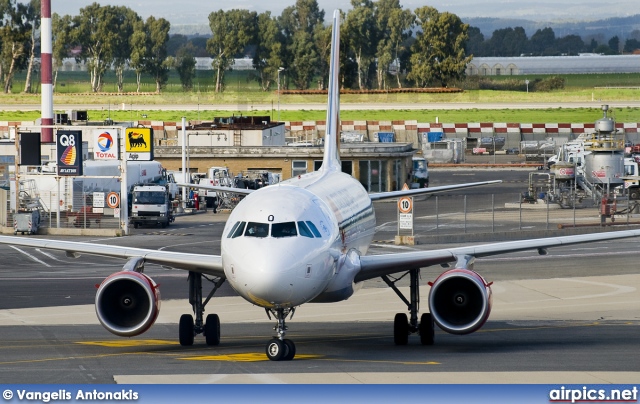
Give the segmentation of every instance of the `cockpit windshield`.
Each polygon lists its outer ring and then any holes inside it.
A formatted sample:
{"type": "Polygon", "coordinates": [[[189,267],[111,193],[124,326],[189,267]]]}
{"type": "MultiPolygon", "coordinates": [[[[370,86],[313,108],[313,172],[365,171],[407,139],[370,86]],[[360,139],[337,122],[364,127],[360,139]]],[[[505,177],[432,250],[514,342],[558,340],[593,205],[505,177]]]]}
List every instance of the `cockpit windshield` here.
{"type": "Polygon", "coordinates": [[[275,223],[272,225],[272,229],[271,233],[272,237],[278,238],[283,237],[290,237],[297,236],[296,226],[295,222],[286,222],[282,223],[275,223]]]}
{"type": "Polygon", "coordinates": [[[321,238],[321,235],[316,226],[311,221],[307,221],[272,223],[249,222],[239,221],[234,224],[227,236],[229,238],[236,238],[241,236],[250,237],[257,237],[261,238],[268,237],[278,238],[302,236],[309,238],[321,238]]]}
{"type": "Polygon", "coordinates": [[[245,231],[244,236],[251,237],[259,237],[263,238],[269,236],[269,224],[265,223],[249,222],[245,231]]]}

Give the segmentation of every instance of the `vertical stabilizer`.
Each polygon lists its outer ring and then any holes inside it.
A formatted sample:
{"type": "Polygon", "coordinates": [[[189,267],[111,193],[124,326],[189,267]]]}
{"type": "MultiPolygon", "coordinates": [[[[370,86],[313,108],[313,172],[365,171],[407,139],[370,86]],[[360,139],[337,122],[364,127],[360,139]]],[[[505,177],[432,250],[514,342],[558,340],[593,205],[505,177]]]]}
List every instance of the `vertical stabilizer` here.
{"type": "Polygon", "coordinates": [[[339,68],[340,62],[339,58],[340,46],[340,10],[334,10],[331,45],[330,66],[328,89],[328,98],[326,122],[326,131],[324,145],[324,151],[323,162],[320,170],[341,170],[341,164],[339,154],[340,128],[339,109],[339,68]]]}

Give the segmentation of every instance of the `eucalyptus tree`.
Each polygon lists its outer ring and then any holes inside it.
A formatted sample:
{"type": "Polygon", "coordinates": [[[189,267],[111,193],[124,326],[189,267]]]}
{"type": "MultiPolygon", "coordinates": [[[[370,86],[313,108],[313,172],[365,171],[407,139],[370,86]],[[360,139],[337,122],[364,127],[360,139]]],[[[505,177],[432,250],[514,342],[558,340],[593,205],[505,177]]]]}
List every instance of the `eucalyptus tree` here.
{"type": "Polygon", "coordinates": [[[256,50],[253,62],[253,65],[257,73],[257,79],[263,91],[268,91],[274,81],[278,80],[278,73],[283,64],[282,54],[283,48],[282,41],[283,43],[282,33],[277,22],[276,18],[272,17],[270,11],[257,15],[257,29],[255,41],[256,45],[256,50]]]}
{"type": "Polygon", "coordinates": [[[556,45],[556,39],[555,34],[552,28],[547,27],[543,29],[539,29],[531,36],[530,41],[529,40],[531,49],[534,54],[542,56],[547,55],[551,55],[555,53],[556,45]]]}
{"type": "Polygon", "coordinates": [[[485,45],[485,38],[484,36],[478,27],[470,26],[468,30],[468,38],[465,44],[465,53],[477,57],[485,55],[484,51],[485,45]]]}
{"type": "Polygon", "coordinates": [[[297,89],[308,89],[312,79],[319,71],[318,67],[321,62],[321,57],[315,41],[317,40],[316,36],[319,26],[323,27],[324,11],[320,10],[316,0],[297,0],[294,6],[286,7],[279,20],[286,46],[283,59],[288,75],[293,81],[297,89]]]}
{"type": "Polygon", "coordinates": [[[79,14],[73,18],[74,24],[72,35],[75,43],[80,46],[81,50],[75,59],[86,62],[89,71],[92,91],[97,92],[102,91],[103,81],[103,76],[112,63],[114,56],[114,47],[118,40],[118,34],[115,28],[117,25],[117,8],[110,6],[101,6],[95,2],[90,5],[81,9],[79,14]]]}
{"type": "Polygon", "coordinates": [[[368,87],[368,78],[370,66],[375,59],[379,36],[374,11],[374,3],[370,0],[351,0],[352,10],[347,14],[345,22],[345,28],[347,35],[348,45],[354,54],[356,63],[358,68],[357,73],[357,80],[358,88],[362,90],[368,87]]]}
{"type": "Polygon", "coordinates": [[[130,67],[135,71],[137,88],[135,92],[140,92],[141,82],[141,76],[145,69],[145,64],[147,52],[147,36],[145,24],[142,20],[134,22],[132,35],[129,42],[131,51],[129,63],[130,67]]]}
{"type": "Polygon", "coordinates": [[[196,73],[195,68],[196,64],[195,53],[196,52],[195,48],[191,42],[187,42],[180,47],[176,52],[176,56],[174,60],[174,66],[179,75],[183,90],[188,91],[192,89],[193,85],[193,79],[196,73]]]}
{"type": "Polygon", "coordinates": [[[386,77],[393,62],[396,66],[395,73],[398,87],[401,88],[402,84],[400,78],[400,62],[403,53],[407,51],[404,44],[411,35],[415,17],[411,11],[402,9],[398,0],[380,0],[374,4],[375,6],[375,15],[379,36],[379,40],[376,51],[377,59],[376,79],[377,77],[378,88],[387,88],[386,77]]]}
{"type": "Polygon", "coordinates": [[[64,59],[69,56],[72,45],[71,33],[72,25],[72,19],[70,15],[61,16],[56,13],[52,14],[52,54],[53,88],[55,89],[57,80],[58,72],[63,65],[64,59]]]}
{"type": "Polygon", "coordinates": [[[509,27],[495,30],[486,45],[486,49],[491,56],[518,56],[526,52],[528,47],[528,39],[525,31],[523,27],[518,26],[514,28],[509,27]]]}
{"type": "Polygon", "coordinates": [[[233,9],[228,11],[220,10],[209,14],[209,24],[212,32],[212,36],[207,42],[207,50],[214,59],[212,63],[216,76],[216,82],[215,91],[220,93],[223,89],[223,84],[225,71],[233,64],[234,57],[248,45],[255,36],[255,29],[257,21],[257,13],[246,10],[233,9]]]}
{"type": "Polygon", "coordinates": [[[40,0],[30,0],[26,8],[24,17],[30,26],[27,42],[28,60],[24,91],[26,94],[31,92],[32,73],[35,61],[36,47],[36,43],[39,42],[40,24],[41,19],[40,15],[41,5],[40,0]]]}
{"type": "Polygon", "coordinates": [[[136,22],[141,21],[140,16],[134,11],[127,7],[121,6],[115,8],[116,16],[116,23],[115,30],[116,34],[113,46],[113,68],[116,74],[117,88],[117,92],[123,92],[124,86],[123,80],[124,72],[131,57],[132,49],[130,40],[133,34],[136,22]]]}
{"type": "Polygon", "coordinates": [[[0,39],[2,47],[0,56],[4,81],[4,92],[7,93],[11,92],[11,86],[15,73],[26,68],[28,61],[28,53],[27,48],[33,28],[28,17],[28,5],[16,2],[15,0],[3,0],[0,4],[1,17],[0,26],[0,39]]]}
{"type": "Polygon", "coordinates": [[[331,25],[324,26],[319,24],[317,24],[313,35],[315,46],[318,56],[317,72],[318,76],[318,89],[326,89],[328,81],[330,66],[331,40],[331,32],[332,28],[331,25]]]}
{"type": "Polygon", "coordinates": [[[465,55],[464,44],[467,39],[467,33],[468,25],[463,23],[458,16],[447,12],[441,14],[434,8],[426,6],[414,10],[421,30],[416,36],[416,40],[411,47],[412,54],[410,59],[411,67],[407,77],[421,87],[434,83],[446,87],[450,81],[463,78],[465,69],[471,58],[465,55]]]}
{"type": "Polygon", "coordinates": [[[169,40],[170,23],[166,19],[149,16],[145,23],[145,32],[147,33],[146,50],[144,61],[144,71],[152,76],[156,84],[156,92],[160,93],[162,86],[164,86],[168,80],[168,74],[171,63],[166,61],[167,57],[167,44],[169,40]]]}

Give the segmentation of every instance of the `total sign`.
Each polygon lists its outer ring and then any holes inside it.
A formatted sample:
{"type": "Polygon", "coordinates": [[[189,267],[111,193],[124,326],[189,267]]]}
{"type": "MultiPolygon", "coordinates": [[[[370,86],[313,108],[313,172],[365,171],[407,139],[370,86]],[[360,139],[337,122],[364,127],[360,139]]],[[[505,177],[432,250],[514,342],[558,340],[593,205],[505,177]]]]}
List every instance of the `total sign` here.
{"type": "Polygon", "coordinates": [[[119,153],[118,146],[118,130],[112,129],[104,129],[100,130],[91,130],[91,138],[93,142],[94,160],[118,160],[119,153]]]}

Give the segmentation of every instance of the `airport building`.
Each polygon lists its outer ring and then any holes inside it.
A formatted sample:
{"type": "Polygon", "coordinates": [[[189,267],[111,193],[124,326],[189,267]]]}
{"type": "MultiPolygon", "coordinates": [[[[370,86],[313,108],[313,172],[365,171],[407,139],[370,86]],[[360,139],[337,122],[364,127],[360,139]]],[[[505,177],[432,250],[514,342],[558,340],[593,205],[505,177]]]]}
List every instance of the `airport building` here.
{"type": "Polygon", "coordinates": [[[469,76],[479,75],[483,76],[516,75],[539,74],[575,74],[598,73],[640,73],[640,55],[616,55],[582,54],[578,56],[539,56],[531,57],[527,56],[515,57],[474,57],[467,66],[465,73],[469,76]]]}

